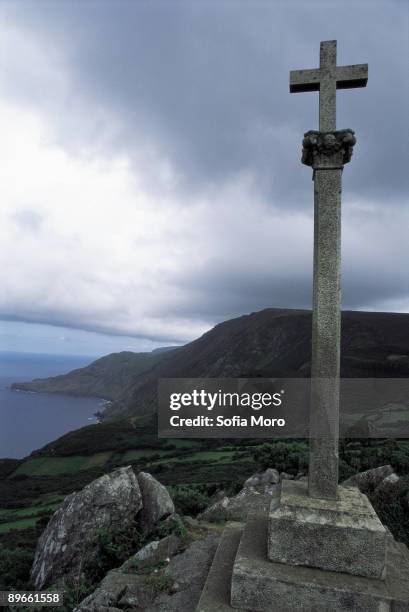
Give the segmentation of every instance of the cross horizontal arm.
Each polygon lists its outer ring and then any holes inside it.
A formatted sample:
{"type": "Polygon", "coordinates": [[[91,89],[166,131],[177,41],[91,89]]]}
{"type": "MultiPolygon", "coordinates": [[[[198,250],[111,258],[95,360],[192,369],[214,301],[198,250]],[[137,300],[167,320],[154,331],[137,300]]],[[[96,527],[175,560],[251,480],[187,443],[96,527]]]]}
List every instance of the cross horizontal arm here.
{"type": "Polygon", "coordinates": [[[337,89],[351,88],[360,87],[365,87],[367,83],[368,77],[368,64],[355,64],[357,65],[341,66],[336,68],[336,75],[337,89]]]}
{"type": "Polygon", "coordinates": [[[321,74],[319,69],[308,69],[304,70],[295,70],[290,72],[290,93],[312,91],[318,91],[320,86],[320,78],[321,74]]]}
{"type": "MultiPolygon", "coordinates": [[[[336,82],[336,88],[339,89],[365,87],[368,79],[368,64],[358,64],[354,65],[335,67],[334,78],[336,82]]],[[[314,91],[320,90],[320,83],[324,76],[324,71],[319,69],[308,69],[304,70],[295,70],[290,72],[290,93],[314,91]]]]}

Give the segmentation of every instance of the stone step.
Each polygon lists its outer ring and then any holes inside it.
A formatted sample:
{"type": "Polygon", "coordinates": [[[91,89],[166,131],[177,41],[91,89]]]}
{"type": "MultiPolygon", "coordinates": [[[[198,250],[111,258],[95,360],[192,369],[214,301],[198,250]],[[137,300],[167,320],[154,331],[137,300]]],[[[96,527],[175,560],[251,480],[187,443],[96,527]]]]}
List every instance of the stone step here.
{"type": "Polygon", "coordinates": [[[234,612],[234,610],[230,605],[230,593],[232,570],[234,561],[237,551],[244,525],[243,523],[229,523],[224,530],[206,581],[197,607],[195,612],[234,612]]]}
{"type": "MultiPolygon", "coordinates": [[[[260,517],[248,521],[242,534],[233,567],[231,590],[231,605],[236,609],[262,612],[409,612],[409,555],[407,549],[396,543],[392,538],[388,538],[387,561],[386,576],[384,580],[302,566],[296,566],[270,561],[267,556],[268,520],[260,517]]],[[[291,537],[288,538],[288,547],[292,546],[291,537]]]]}

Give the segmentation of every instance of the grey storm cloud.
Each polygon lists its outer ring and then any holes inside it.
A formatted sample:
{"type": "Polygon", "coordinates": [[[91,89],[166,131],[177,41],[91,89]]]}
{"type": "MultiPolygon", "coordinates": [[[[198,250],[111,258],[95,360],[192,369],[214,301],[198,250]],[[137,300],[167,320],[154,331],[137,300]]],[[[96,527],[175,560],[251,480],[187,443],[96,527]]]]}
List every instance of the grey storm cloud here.
{"type": "MultiPolygon", "coordinates": [[[[320,39],[338,38],[338,63],[370,63],[368,89],[338,91],[338,126],[357,129],[356,162],[348,169],[349,191],[366,198],[387,199],[398,205],[407,197],[408,182],[406,169],[409,147],[409,106],[407,5],[403,2],[254,2],[197,2],[89,2],[29,3],[17,5],[13,10],[21,22],[64,46],[73,70],[76,88],[111,106],[124,123],[124,130],[110,146],[137,147],[145,136],[157,141],[184,175],[188,191],[204,182],[222,180],[240,170],[247,169],[255,173],[260,187],[267,195],[286,206],[305,205],[305,173],[298,167],[303,132],[317,127],[318,95],[313,93],[290,96],[288,92],[289,69],[318,67],[320,39]]],[[[67,141],[74,135],[64,134],[67,141]]]]}
{"type": "MultiPolygon", "coordinates": [[[[310,169],[300,165],[302,133],[318,127],[318,95],[314,93],[289,95],[289,70],[318,67],[320,40],[338,39],[338,64],[369,63],[368,88],[338,91],[338,127],[355,129],[358,142],[351,165],[346,166],[343,176],[345,224],[343,240],[343,307],[373,309],[409,303],[409,283],[406,270],[407,240],[409,133],[409,48],[408,5],[403,1],[223,2],[145,2],[69,1],[9,3],[2,9],[8,23],[15,23],[61,52],[70,75],[70,93],[62,110],[51,92],[39,91],[33,79],[16,76],[15,95],[44,106],[64,148],[75,151],[87,146],[93,137],[69,100],[81,99],[91,115],[103,106],[117,122],[112,134],[100,141],[97,127],[94,135],[98,145],[109,153],[124,151],[140,165],[140,151],[157,147],[179,177],[174,194],[182,208],[240,176],[252,177],[250,195],[258,198],[250,241],[255,247],[241,255],[251,214],[231,225],[222,217],[223,229],[213,236],[223,198],[207,198],[201,233],[208,235],[202,264],[174,270],[166,278],[168,285],[178,289],[178,296],[149,303],[150,313],[160,319],[172,318],[197,319],[208,325],[229,317],[270,306],[309,307],[311,303],[312,233],[313,194],[310,169]],[[271,238],[264,234],[262,247],[257,245],[258,215],[270,220],[269,206],[275,215],[305,214],[304,229],[288,245],[284,234],[276,247],[273,222],[271,238]]],[[[94,324],[76,311],[72,316],[65,311],[59,314],[33,315],[33,319],[118,334],[115,323],[94,324]]],[[[155,165],[147,155],[143,179],[151,192],[162,190],[155,165]]],[[[36,212],[23,211],[15,216],[17,222],[34,228],[42,223],[36,212]]],[[[146,333],[146,337],[178,339],[176,331],[146,333]]],[[[187,251],[186,263],[195,249],[195,234],[187,251]]],[[[189,335],[185,328],[179,339],[186,340],[189,335]]],[[[27,57],[28,71],[36,72],[27,57]]],[[[176,211],[174,225],[179,223],[176,211]]]]}

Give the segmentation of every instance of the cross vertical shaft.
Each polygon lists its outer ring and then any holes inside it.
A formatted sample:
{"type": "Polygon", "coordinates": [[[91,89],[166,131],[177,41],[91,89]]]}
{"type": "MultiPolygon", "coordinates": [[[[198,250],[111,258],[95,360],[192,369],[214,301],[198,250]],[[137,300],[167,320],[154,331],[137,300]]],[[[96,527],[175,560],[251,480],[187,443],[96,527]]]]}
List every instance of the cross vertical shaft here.
{"type": "Polygon", "coordinates": [[[336,54],[337,52],[336,41],[330,41],[326,42],[322,42],[320,46],[320,71],[322,71],[322,78],[319,91],[319,130],[323,132],[332,131],[336,130],[336,81],[334,77],[334,73],[336,66],[336,54]]]}
{"type": "Polygon", "coordinates": [[[336,41],[327,41],[320,44],[320,69],[292,71],[290,75],[290,92],[319,91],[319,131],[306,132],[303,143],[303,163],[313,168],[314,190],[314,257],[311,380],[310,434],[309,495],[318,498],[337,499],[338,485],[340,338],[341,313],[340,308],[341,181],[343,165],[350,161],[355,138],[352,130],[336,131],[336,88],[365,87],[367,80],[367,64],[338,67],[336,63],[336,41]]]}
{"type": "Polygon", "coordinates": [[[340,270],[341,214],[341,168],[325,170],[316,170],[314,180],[314,253],[311,382],[310,440],[309,493],[312,497],[336,498],[338,482],[339,397],[340,343],[340,270]]]}

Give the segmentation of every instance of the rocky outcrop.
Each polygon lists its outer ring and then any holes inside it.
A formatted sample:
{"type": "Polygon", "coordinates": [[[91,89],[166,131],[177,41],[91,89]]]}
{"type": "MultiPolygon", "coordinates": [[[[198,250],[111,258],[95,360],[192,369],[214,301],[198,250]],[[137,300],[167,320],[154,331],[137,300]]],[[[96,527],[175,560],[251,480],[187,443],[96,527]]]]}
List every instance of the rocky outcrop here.
{"type": "Polygon", "coordinates": [[[280,474],[276,469],[272,468],[267,468],[264,472],[260,472],[255,474],[246,480],[244,484],[244,489],[249,489],[263,493],[272,494],[274,490],[275,485],[279,484],[280,480],[280,474]]]}
{"type": "Polygon", "coordinates": [[[380,486],[385,485],[390,485],[398,483],[400,481],[400,477],[395,473],[392,473],[383,480],[380,486]]]}
{"type": "Polygon", "coordinates": [[[61,579],[72,578],[79,581],[98,554],[99,539],[102,533],[108,533],[111,538],[117,533],[136,530],[147,536],[161,520],[171,529],[171,522],[175,517],[173,502],[165,487],[158,482],[149,474],[142,472],[136,476],[131,467],[120,468],[93,481],[83,489],[66,497],[59,509],[55,512],[38,542],[31,574],[32,581],[38,590],[61,579]]]}
{"type": "Polygon", "coordinates": [[[116,570],[109,572],[95,591],[80,603],[74,612],[100,612],[107,611],[116,612],[126,610],[144,610],[144,612],[194,612],[218,543],[218,535],[208,534],[203,538],[190,544],[185,551],[173,557],[168,553],[175,548],[176,540],[165,538],[153,546],[149,544],[116,570]],[[135,562],[147,562],[144,572],[135,573],[135,562]],[[146,569],[150,565],[151,572],[146,569]]]}
{"type": "Polygon", "coordinates": [[[394,475],[393,479],[397,478],[392,467],[389,465],[385,465],[380,467],[361,472],[353,476],[342,482],[341,486],[354,486],[360,489],[360,491],[366,494],[369,494],[373,492],[382,484],[385,479],[394,475]]]}
{"type": "Polygon", "coordinates": [[[280,476],[279,471],[269,468],[263,472],[255,474],[246,480],[243,488],[236,496],[230,497],[225,496],[211,505],[198,516],[199,519],[214,522],[231,520],[234,521],[244,521],[250,513],[263,513],[267,511],[273,499],[277,500],[278,503],[280,492],[280,476]]]}
{"type": "Polygon", "coordinates": [[[371,500],[375,507],[378,505],[382,506],[384,500],[388,500],[389,505],[396,504],[406,507],[404,492],[408,490],[408,481],[404,478],[400,478],[394,471],[393,473],[384,478],[376,487],[371,496],[371,500]]]}
{"type": "Polygon", "coordinates": [[[154,525],[160,521],[173,514],[175,510],[173,502],[166,488],[148,473],[140,472],[137,477],[142,497],[142,508],[138,517],[141,527],[146,531],[151,531],[154,525]]]}
{"type": "Polygon", "coordinates": [[[168,587],[158,592],[151,605],[147,606],[144,612],[191,612],[195,611],[219,541],[219,536],[215,534],[209,534],[205,538],[192,542],[183,554],[175,555],[164,570],[163,577],[168,583],[168,587]]]}
{"type": "Polygon", "coordinates": [[[129,570],[133,571],[141,569],[145,567],[155,565],[164,561],[169,561],[171,557],[175,555],[182,545],[182,539],[174,534],[171,534],[159,540],[154,540],[148,543],[132,556],[121,566],[120,570],[124,572],[129,570]]]}
{"type": "Polygon", "coordinates": [[[152,602],[152,595],[146,583],[147,572],[145,571],[142,576],[137,574],[138,570],[149,568],[155,573],[155,567],[163,563],[169,563],[171,558],[180,548],[183,542],[176,536],[172,534],[164,538],[150,542],[118,568],[109,572],[102,581],[97,589],[86,598],[77,609],[78,612],[93,611],[98,612],[105,606],[120,606],[120,609],[128,606],[132,607],[145,606],[152,602]]]}
{"type": "Polygon", "coordinates": [[[89,484],[80,491],[68,495],[53,516],[39,539],[32,568],[31,577],[36,589],[40,589],[47,585],[68,574],[76,576],[81,573],[86,560],[96,552],[99,530],[106,529],[113,531],[133,526],[136,514],[142,507],[142,497],[138,482],[131,467],[123,467],[99,478],[89,484]]]}

